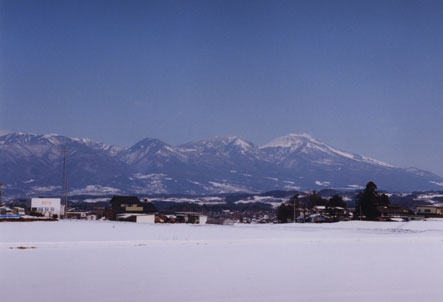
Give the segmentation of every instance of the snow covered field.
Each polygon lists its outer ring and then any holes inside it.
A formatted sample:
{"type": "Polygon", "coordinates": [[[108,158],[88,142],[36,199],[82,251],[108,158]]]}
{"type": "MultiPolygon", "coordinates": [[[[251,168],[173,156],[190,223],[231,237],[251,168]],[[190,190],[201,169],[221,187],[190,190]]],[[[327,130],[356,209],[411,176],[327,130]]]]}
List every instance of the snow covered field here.
{"type": "Polygon", "coordinates": [[[138,225],[133,223],[72,221],[17,223],[0,223],[0,300],[9,302],[22,301],[249,301],[443,301],[443,219],[423,222],[394,223],[376,222],[344,222],[333,224],[242,225],[228,226],[196,225],[138,225]]]}

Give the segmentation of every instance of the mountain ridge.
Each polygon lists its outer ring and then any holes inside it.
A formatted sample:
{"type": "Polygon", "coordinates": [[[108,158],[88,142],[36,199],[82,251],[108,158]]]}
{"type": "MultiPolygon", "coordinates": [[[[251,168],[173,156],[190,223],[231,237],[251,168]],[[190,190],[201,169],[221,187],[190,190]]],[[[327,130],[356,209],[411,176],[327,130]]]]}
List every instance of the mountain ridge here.
{"type": "Polygon", "coordinates": [[[367,181],[373,180],[383,189],[392,191],[437,190],[443,188],[443,179],[434,173],[416,168],[398,168],[375,159],[338,149],[322,142],[307,134],[292,133],[275,139],[266,144],[258,146],[238,136],[220,136],[174,146],[168,144],[158,139],[146,138],[139,141],[130,147],[123,147],[105,144],[86,138],[71,138],[56,134],[42,135],[18,132],[0,136],[0,180],[5,184],[5,192],[15,195],[24,194],[55,194],[60,191],[62,154],[64,149],[68,150],[68,175],[72,189],[76,192],[93,192],[102,193],[110,190],[116,193],[171,193],[204,194],[239,192],[259,192],[284,189],[306,190],[330,188],[350,190],[363,187],[367,181]]]}

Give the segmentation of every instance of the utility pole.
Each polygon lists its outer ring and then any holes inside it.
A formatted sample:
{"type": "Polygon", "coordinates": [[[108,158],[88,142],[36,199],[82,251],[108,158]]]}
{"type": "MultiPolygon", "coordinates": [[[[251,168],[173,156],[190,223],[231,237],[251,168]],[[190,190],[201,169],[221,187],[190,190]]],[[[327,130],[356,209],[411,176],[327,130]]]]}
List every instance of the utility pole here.
{"type": "Polygon", "coordinates": [[[293,205],[293,222],[296,223],[296,214],[298,203],[298,194],[296,194],[292,197],[291,201],[292,199],[293,205]]]}
{"type": "Polygon", "coordinates": [[[2,197],[3,189],[3,185],[0,181],[0,206],[2,203],[2,197]]]}
{"type": "Polygon", "coordinates": [[[65,219],[66,217],[66,215],[68,203],[68,183],[66,169],[66,146],[63,150],[63,177],[62,181],[63,197],[62,199],[65,207],[64,206],[64,211],[63,215],[65,219]]]}

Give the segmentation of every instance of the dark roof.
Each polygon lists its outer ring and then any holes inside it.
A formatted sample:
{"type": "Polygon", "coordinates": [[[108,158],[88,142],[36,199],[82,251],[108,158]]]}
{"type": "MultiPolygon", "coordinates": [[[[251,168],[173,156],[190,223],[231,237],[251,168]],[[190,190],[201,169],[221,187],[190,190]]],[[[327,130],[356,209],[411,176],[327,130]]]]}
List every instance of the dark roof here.
{"type": "Polygon", "coordinates": [[[113,197],[110,202],[110,203],[115,204],[139,204],[141,203],[138,197],[134,196],[113,196],[113,197]]]}
{"type": "Polygon", "coordinates": [[[380,211],[380,212],[385,214],[394,213],[400,213],[398,214],[404,213],[406,214],[410,212],[411,210],[407,207],[395,205],[391,205],[393,206],[380,206],[376,208],[380,211]]]}
{"type": "Polygon", "coordinates": [[[143,204],[142,202],[143,212],[144,213],[154,213],[158,212],[157,208],[150,202],[144,202],[143,204]]]}

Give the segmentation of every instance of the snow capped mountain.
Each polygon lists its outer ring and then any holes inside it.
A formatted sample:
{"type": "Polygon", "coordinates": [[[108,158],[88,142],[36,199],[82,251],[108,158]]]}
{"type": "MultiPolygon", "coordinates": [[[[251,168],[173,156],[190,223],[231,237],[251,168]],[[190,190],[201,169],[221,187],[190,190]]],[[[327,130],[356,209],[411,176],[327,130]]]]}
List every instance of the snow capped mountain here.
{"type": "Polygon", "coordinates": [[[110,155],[111,156],[116,156],[120,154],[122,152],[126,150],[126,148],[124,147],[117,146],[105,144],[98,142],[95,141],[88,138],[72,138],[72,141],[77,142],[80,144],[82,144],[98,151],[102,151],[110,155]]]}
{"type": "Polygon", "coordinates": [[[234,149],[244,153],[249,152],[257,148],[251,143],[243,139],[236,136],[219,136],[221,137],[216,137],[203,140],[193,143],[188,143],[182,146],[187,147],[191,147],[196,149],[196,150],[201,152],[206,151],[210,151],[212,150],[217,152],[224,150],[228,152],[232,151],[234,149]]]}
{"type": "Polygon", "coordinates": [[[182,155],[179,149],[171,146],[157,139],[145,138],[134,145],[120,154],[119,157],[121,160],[130,165],[134,165],[141,168],[146,167],[150,167],[155,166],[160,167],[165,166],[168,162],[170,163],[185,160],[186,156],[182,155]]]}
{"type": "Polygon", "coordinates": [[[243,159],[253,160],[262,159],[259,151],[255,145],[241,138],[234,136],[223,136],[219,137],[216,137],[192,143],[188,143],[180,146],[183,150],[187,150],[190,157],[209,157],[211,160],[215,158],[231,161],[238,159],[243,159]]]}
{"type": "Polygon", "coordinates": [[[13,133],[0,137],[0,178],[7,186],[15,189],[40,193],[52,192],[61,190],[60,186],[62,174],[62,166],[65,149],[68,162],[67,169],[69,176],[77,175],[69,185],[76,186],[85,186],[100,183],[112,183],[116,176],[115,171],[126,175],[128,167],[110,155],[109,148],[102,144],[94,143],[89,140],[73,139],[55,134],[41,135],[22,133],[13,133]]]}
{"type": "Polygon", "coordinates": [[[328,145],[313,138],[307,134],[296,134],[292,133],[292,134],[277,138],[259,148],[264,152],[267,153],[271,160],[286,168],[294,168],[305,161],[309,161],[314,164],[331,165],[343,165],[351,161],[367,164],[392,168],[389,164],[366,157],[342,151],[328,145]]]}
{"type": "Polygon", "coordinates": [[[381,189],[396,191],[407,191],[441,189],[443,178],[429,172],[414,168],[403,169],[363,156],[343,151],[328,145],[306,134],[290,134],[273,140],[265,145],[258,147],[244,139],[234,136],[224,136],[211,138],[178,146],[172,146],[157,139],[147,138],[140,141],[129,148],[108,145],[85,138],[71,138],[55,134],[40,135],[25,133],[10,133],[0,137],[0,181],[4,183],[7,192],[14,192],[20,196],[24,194],[38,195],[45,194],[58,194],[60,190],[63,156],[63,151],[67,150],[67,168],[71,191],[77,194],[92,194],[91,191],[104,192],[117,192],[122,194],[141,193],[171,193],[204,194],[235,192],[256,192],[285,189],[306,190],[328,188],[352,190],[363,187],[370,180],[375,181],[381,189]]]}
{"type": "Polygon", "coordinates": [[[279,137],[272,140],[268,143],[260,147],[260,149],[271,148],[290,148],[295,149],[309,141],[316,141],[308,134],[300,134],[292,133],[285,136],[279,137]]]}

